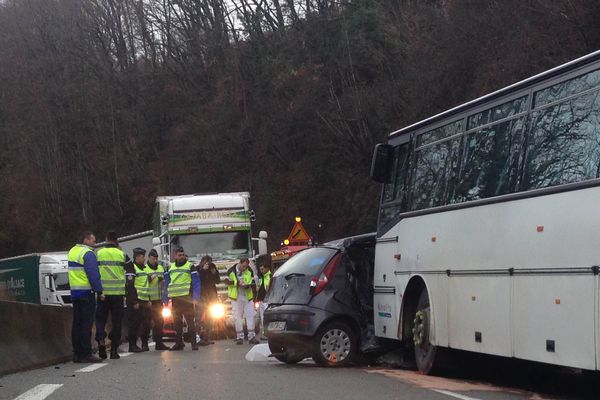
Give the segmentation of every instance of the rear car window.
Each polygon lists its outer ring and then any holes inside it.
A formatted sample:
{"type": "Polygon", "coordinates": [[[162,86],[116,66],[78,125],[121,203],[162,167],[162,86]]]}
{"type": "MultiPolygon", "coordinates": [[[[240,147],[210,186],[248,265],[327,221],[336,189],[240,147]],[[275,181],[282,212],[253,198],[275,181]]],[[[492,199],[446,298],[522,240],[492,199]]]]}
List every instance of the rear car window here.
{"type": "Polygon", "coordinates": [[[275,272],[274,277],[281,276],[286,276],[290,274],[300,274],[308,276],[318,275],[331,258],[338,252],[338,250],[329,248],[310,248],[295,255],[286,262],[275,272]]]}

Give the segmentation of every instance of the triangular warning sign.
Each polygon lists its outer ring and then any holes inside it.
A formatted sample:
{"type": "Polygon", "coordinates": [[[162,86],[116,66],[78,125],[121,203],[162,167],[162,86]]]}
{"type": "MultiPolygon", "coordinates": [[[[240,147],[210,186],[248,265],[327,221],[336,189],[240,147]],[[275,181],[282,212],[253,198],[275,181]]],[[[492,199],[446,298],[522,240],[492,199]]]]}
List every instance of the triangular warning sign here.
{"type": "Polygon", "coordinates": [[[311,239],[309,235],[304,227],[301,222],[297,221],[294,225],[289,235],[288,234],[288,239],[291,243],[296,242],[307,242],[311,239]]]}

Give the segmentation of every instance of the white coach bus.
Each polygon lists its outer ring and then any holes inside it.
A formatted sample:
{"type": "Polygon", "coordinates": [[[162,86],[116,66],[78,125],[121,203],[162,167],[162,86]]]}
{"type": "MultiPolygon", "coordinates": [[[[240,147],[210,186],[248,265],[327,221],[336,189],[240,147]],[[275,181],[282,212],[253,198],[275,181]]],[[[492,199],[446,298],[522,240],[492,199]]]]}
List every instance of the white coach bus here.
{"type": "Polygon", "coordinates": [[[375,336],[400,340],[414,349],[417,366],[425,374],[435,366],[437,348],[451,348],[592,370],[600,369],[600,300],[599,285],[600,245],[600,50],[392,133],[387,143],[376,146],[371,173],[373,180],[384,183],[381,199],[375,261],[375,336]]]}

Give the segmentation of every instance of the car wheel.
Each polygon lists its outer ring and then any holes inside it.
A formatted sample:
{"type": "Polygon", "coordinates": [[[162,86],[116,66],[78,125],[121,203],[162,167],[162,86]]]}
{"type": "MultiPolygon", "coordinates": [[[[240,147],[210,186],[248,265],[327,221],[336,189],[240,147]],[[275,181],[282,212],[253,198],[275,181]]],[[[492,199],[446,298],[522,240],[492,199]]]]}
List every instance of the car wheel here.
{"type": "Polygon", "coordinates": [[[313,359],[318,365],[328,367],[341,367],[353,362],[356,357],[358,345],[357,340],[357,336],[353,329],[343,322],[335,321],[327,324],[316,333],[314,340],[313,359]]]}
{"type": "Polygon", "coordinates": [[[287,364],[295,364],[303,360],[304,358],[303,356],[299,356],[298,353],[288,346],[279,341],[278,341],[269,338],[268,342],[269,348],[273,356],[278,360],[287,364]]]}
{"type": "Polygon", "coordinates": [[[427,290],[424,288],[420,294],[414,318],[413,338],[415,359],[418,370],[425,375],[431,373],[434,367],[434,363],[436,359],[437,347],[430,343],[431,309],[427,290]]]}

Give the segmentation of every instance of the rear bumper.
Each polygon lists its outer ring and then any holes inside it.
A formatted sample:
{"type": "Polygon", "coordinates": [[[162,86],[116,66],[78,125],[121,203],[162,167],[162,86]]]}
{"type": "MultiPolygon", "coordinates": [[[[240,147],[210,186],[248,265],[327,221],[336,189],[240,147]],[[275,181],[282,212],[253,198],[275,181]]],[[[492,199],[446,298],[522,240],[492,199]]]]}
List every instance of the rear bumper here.
{"type": "Polygon", "coordinates": [[[268,337],[274,339],[278,338],[283,340],[287,337],[291,338],[306,337],[313,337],[324,321],[334,316],[334,314],[324,310],[304,305],[272,305],[265,311],[264,318],[264,326],[268,337]],[[269,330],[270,322],[285,322],[285,329],[281,330],[269,330]]]}

